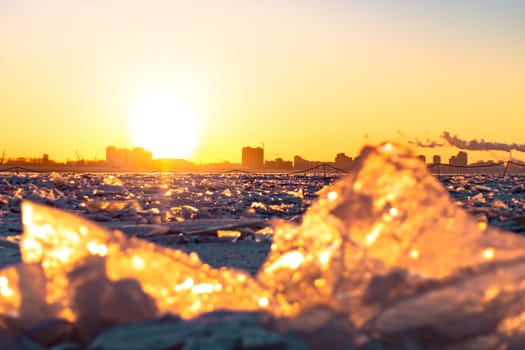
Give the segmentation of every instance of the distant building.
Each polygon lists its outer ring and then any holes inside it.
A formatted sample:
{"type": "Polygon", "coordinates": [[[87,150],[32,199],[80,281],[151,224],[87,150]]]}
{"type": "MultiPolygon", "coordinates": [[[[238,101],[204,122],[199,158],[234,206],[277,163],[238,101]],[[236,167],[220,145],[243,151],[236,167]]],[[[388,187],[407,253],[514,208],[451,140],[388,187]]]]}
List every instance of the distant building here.
{"type": "Polygon", "coordinates": [[[191,162],[184,159],[155,159],[152,163],[155,170],[168,171],[190,171],[195,169],[195,163],[191,162]]]}
{"type": "Polygon", "coordinates": [[[449,158],[449,163],[450,165],[463,166],[467,166],[468,164],[468,157],[467,153],[463,151],[459,151],[458,154],[449,158]]]}
{"type": "Polygon", "coordinates": [[[113,146],[109,146],[107,147],[106,148],[106,159],[107,163],[113,166],[125,166],[127,163],[127,154],[126,150],[122,149],[117,149],[117,148],[113,146]]]}
{"type": "Polygon", "coordinates": [[[294,165],[294,169],[298,170],[302,169],[306,169],[310,167],[311,167],[310,163],[311,162],[305,159],[300,156],[296,155],[295,157],[294,155],[294,162],[293,160],[294,165]]]}
{"type": "Polygon", "coordinates": [[[468,156],[466,152],[462,151],[459,151],[456,158],[457,159],[458,165],[468,166],[468,156]]]}
{"type": "Polygon", "coordinates": [[[433,164],[441,164],[441,159],[440,155],[434,155],[433,158],[433,164]]]}
{"type": "Polygon", "coordinates": [[[152,163],[152,152],[146,151],[145,149],[138,147],[137,147],[132,150],[131,150],[129,158],[130,165],[134,167],[151,167],[152,163]]]}
{"type": "Polygon", "coordinates": [[[286,161],[281,158],[277,158],[274,160],[265,161],[265,167],[266,169],[275,170],[291,170],[293,169],[293,165],[292,161],[286,161]]]}
{"type": "Polygon", "coordinates": [[[335,166],[338,168],[347,170],[351,168],[353,168],[352,167],[354,163],[354,159],[351,157],[346,156],[345,153],[338,153],[335,158],[335,166]]]}
{"type": "Polygon", "coordinates": [[[113,166],[120,167],[130,167],[147,168],[152,166],[152,153],[143,149],[144,148],[137,147],[131,150],[129,149],[125,149],[117,148],[113,146],[108,146],[106,149],[106,160],[108,164],[113,166]]]}
{"type": "Polygon", "coordinates": [[[252,169],[262,169],[264,165],[264,149],[260,147],[255,148],[249,147],[243,147],[242,150],[242,167],[252,169]]]}
{"type": "Polygon", "coordinates": [[[426,159],[425,155],[418,155],[418,157],[422,162],[426,164],[426,159]]]}
{"type": "Polygon", "coordinates": [[[315,167],[319,165],[326,164],[325,162],[317,161],[310,161],[305,159],[300,156],[296,155],[295,157],[294,155],[294,169],[299,170],[304,170],[306,169],[315,167]]]}

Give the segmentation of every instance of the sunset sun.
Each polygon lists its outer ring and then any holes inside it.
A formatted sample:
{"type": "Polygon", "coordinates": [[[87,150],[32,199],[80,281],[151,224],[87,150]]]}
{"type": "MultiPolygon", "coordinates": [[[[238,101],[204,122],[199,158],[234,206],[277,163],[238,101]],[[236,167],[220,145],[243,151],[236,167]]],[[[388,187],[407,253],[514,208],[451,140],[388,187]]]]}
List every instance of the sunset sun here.
{"type": "Polygon", "coordinates": [[[156,95],[145,96],[135,102],[130,114],[130,123],[132,136],[134,145],[141,147],[152,152],[154,158],[186,158],[190,157],[198,144],[198,117],[196,112],[184,101],[174,94],[154,94],[156,95]]]}

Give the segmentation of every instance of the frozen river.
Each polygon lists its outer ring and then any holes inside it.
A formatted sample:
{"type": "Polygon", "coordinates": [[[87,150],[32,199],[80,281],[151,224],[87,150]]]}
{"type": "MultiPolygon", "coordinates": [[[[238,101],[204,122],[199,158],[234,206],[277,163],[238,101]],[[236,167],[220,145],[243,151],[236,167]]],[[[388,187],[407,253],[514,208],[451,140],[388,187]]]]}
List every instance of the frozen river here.
{"type": "MultiPolygon", "coordinates": [[[[202,258],[215,267],[225,264],[243,268],[254,273],[264,260],[265,254],[257,254],[252,260],[248,256],[253,251],[244,249],[243,239],[239,239],[235,247],[220,245],[225,255],[217,258],[214,249],[208,250],[193,244],[177,244],[182,243],[206,242],[211,247],[219,242],[212,234],[219,229],[229,230],[243,228],[270,234],[258,236],[260,250],[268,250],[271,240],[271,230],[265,230],[269,225],[270,220],[281,219],[298,223],[321,189],[335,182],[344,175],[235,174],[170,174],[148,173],[136,174],[126,173],[106,174],[96,173],[42,174],[28,173],[16,174],[0,173],[0,235],[3,248],[0,261],[0,266],[20,261],[20,257],[17,246],[22,230],[20,207],[22,200],[31,200],[71,212],[113,229],[119,229],[131,235],[146,237],[151,241],[188,250],[198,250],[202,258]],[[183,238],[172,233],[191,233],[183,238]]],[[[479,220],[518,233],[525,233],[525,176],[467,175],[441,175],[439,179],[458,205],[466,209],[479,220]]]]}
{"type": "Polygon", "coordinates": [[[198,174],[1,174],[0,179],[0,256],[3,267],[21,261],[19,245],[22,249],[23,263],[3,268],[0,278],[0,308],[6,319],[5,339],[0,338],[0,348],[12,340],[6,329],[43,346],[62,346],[72,338],[76,348],[105,349],[187,348],[264,349],[522,349],[525,345],[525,302],[525,252],[525,178],[521,176],[441,176],[438,181],[409,151],[388,144],[365,149],[359,167],[346,178],[309,175],[198,174]],[[21,210],[24,216],[25,234],[21,236],[21,210]],[[196,252],[206,265],[194,254],[186,255],[179,250],[196,252]],[[160,317],[168,313],[186,319],[160,317]],[[47,206],[22,202],[27,199],[47,206]],[[110,228],[106,231],[91,222],[110,228]],[[166,249],[164,244],[181,250],[166,249]]]}
{"type": "MultiPolygon", "coordinates": [[[[340,176],[266,174],[262,175],[232,174],[223,175],[209,174],[60,174],[55,173],[39,174],[0,174],[0,234],[3,236],[21,234],[20,204],[23,199],[34,201],[72,212],[91,220],[116,226],[120,223],[165,225],[191,220],[216,219],[265,219],[278,218],[298,222],[308,207],[317,196],[319,190],[337,180],[340,176]]],[[[490,224],[519,232],[523,231],[520,218],[525,216],[525,176],[442,175],[438,177],[457,203],[482,220],[487,220],[490,224]]]]}

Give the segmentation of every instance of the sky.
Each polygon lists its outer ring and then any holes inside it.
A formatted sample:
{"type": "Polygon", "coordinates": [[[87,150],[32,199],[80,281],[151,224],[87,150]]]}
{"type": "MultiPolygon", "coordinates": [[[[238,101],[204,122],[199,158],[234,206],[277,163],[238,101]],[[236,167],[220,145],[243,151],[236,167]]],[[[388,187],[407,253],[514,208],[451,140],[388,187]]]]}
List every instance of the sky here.
{"type": "MultiPolygon", "coordinates": [[[[106,145],[129,148],[139,146],[153,151],[155,157],[185,158],[197,162],[240,162],[242,146],[264,146],[266,159],[291,159],[297,154],[311,160],[333,160],[337,152],[355,156],[364,144],[386,141],[440,140],[443,131],[467,140],[482,139],[500,143],[525,144],[525,0],[399,0],[268,0],[264,1],[228,0],[171,1],[167,0],[0,0],[0,151],[8,157],[40,157],[46,152],[54,160],[104,159],[106,145]]],[[[445,158],[459,150],[453,147],[417,148],[416,153],[440,154],[445,158]]],[[[469,151],[470,160],[506,157],[506,152],[469,151]]],[[[514,156],[525,160],[525,153],[515,152],[514,156]]]]}

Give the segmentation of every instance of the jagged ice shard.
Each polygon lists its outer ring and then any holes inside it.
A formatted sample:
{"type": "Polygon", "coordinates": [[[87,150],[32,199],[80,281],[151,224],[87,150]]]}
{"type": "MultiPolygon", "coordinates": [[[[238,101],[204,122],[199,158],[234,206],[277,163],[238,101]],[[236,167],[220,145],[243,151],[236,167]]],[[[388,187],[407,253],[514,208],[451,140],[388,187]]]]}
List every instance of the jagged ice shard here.
{"type": "Polygon", "coordinates": [[[18,329],[52,318],[62,318],[75,323],[86,332],[85,337],[94,336],[102,325],[134,321],[172,313],[187,319],[215,310],[266,311],[283,325],[304,329],[315,310],[323,309],[324,318],[315,322],[344,322],[346,345],[360,346],[370,341],[379,341],[391,344],[416,344],[425,348],[468,349],[525,348],[525,238],[487,226],[485,222],[478,222],[454,204],[447,191],[410,150],[400,146],[386,143],[376,147],[367,146],[363,149],[352,173],[321,193],[318,200],[309,208],[300,225],[285,223],[276,224],[273,244],[267,260],[254,278],[243,271],[227,268],[215,269],[201,262],[196,254],[188,254],[109,231],[76,216],[29,202],[22,203],[24,231],[21,243],[23,263],[0,270],[0,311],[4,327],[18,329]]]}

